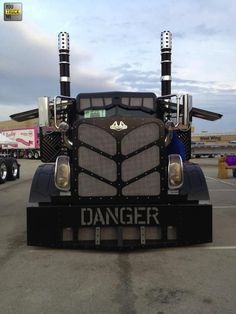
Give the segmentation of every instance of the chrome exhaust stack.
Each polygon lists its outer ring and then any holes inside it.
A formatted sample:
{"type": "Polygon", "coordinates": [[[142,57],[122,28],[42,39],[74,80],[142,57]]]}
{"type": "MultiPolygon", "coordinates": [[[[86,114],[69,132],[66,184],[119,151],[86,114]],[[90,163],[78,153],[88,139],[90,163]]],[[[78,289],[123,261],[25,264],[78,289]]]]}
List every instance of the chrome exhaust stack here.
{"type": "Polygon", "coordinates": [[[171,60],[172,40],[172,35],[170,31],[163,31],[161,34],[161,96],[170,95],[171,95],[171,60]]]}
{"type": "Polygon", "coordinates": [[[58,42],[59,56],[60,76],[60,95],[62,96],[66,96],[70,97],[70,75],[69,48],[69,34],[66,32],[60,32],[58,36],[58,42]]]}

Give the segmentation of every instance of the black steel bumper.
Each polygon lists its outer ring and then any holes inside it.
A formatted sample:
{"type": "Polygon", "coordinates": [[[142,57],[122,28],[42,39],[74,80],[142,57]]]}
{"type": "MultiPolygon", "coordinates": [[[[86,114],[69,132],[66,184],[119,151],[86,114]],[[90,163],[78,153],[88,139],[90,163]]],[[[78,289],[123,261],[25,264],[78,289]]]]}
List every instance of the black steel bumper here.
{"type": "Polygon", "coordinates": [[[194,204],[162,205],[129,206],[125,207],[119,206],[90,207],[82,207],[75,205],[63,206],[48,204],[41,205],[31,204],[27,207],[27,241],[28,245],[39,246],[73,248],[129,249],[136,248],[152,248],[170,246],[179,246],[196,244],[210,242],[212,241],[212,205],[202,205],[194,204]]]}

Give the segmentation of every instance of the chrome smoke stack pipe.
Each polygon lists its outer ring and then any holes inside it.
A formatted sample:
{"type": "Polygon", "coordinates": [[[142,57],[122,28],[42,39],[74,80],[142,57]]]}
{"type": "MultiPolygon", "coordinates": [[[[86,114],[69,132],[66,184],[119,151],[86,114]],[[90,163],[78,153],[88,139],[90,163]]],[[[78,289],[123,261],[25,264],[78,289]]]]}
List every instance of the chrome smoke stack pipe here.
{"type": "Polygon", "coordinates": [[[172,39],[172,35],[170,31],[163,31],[161,34],[161,96],[170,95],[171,93],[171,59],[172,39]]]}
{"type": "Polygon", "coordinates": [[[69,52],[69,34],[66,32],[60,32],[58,36],[58,42],[59,56],[60,76],[60,95],[65,96],[70,96],[70,73],[69,52]]]}

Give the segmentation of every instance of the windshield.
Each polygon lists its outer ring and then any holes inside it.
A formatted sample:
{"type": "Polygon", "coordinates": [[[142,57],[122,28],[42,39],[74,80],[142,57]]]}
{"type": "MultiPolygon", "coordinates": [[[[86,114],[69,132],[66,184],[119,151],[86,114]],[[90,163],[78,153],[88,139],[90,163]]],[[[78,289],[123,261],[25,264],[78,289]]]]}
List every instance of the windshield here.
{"type": "Polygon", "coordinates": [[[83,110],[85,111],[81,114],[80,115],[81,118],[91,118],[100,117],[100,118],[116,116],[121,116],[140,117],[154,117],[156,116],[155,113],[145,112],[141,110],[132,109],[128,109],[117,106],[107,109],[93,109],[83,110]]]}

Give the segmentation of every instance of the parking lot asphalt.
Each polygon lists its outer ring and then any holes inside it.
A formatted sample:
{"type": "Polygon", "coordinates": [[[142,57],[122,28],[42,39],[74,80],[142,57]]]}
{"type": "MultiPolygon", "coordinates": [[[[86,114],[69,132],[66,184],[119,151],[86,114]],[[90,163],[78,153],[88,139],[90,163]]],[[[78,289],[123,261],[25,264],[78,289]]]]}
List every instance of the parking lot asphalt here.
{"type": "Polygon", "coordinates": [[[32,177],[36,168],[40,162],[31,160],[21,160],[21,179],[0,185],[0,313],[135,313],[236,313],[236,301],[236,180],[233,176],[228,179],[221,180],[217,178],[217,159],[202,159],[193,161],[200,163],[205,174],[213,206],[213,243],[188,247],[167,248],[126,252],[112,252],[69,250],[29,247],[26,244],[26,208],[32,177]]]}

